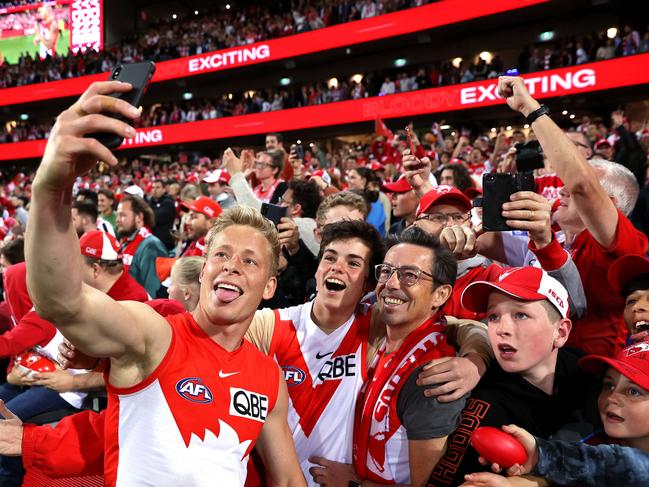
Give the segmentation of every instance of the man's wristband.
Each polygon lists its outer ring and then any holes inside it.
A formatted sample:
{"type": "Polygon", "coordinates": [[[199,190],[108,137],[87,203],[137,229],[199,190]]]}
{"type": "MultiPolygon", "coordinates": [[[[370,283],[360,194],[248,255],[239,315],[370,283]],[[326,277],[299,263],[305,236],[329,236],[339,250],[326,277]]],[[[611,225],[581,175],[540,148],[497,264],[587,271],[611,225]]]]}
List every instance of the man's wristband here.
{"type": "Polygon", "coordinates": [[[549,115],[550,111],[547,106],[541,104],[540,108],[537,109],[530,113],[526,118],[527,123],[531,125],[533,122],[537,120],[540,116],[545,115],[549,115]]]}

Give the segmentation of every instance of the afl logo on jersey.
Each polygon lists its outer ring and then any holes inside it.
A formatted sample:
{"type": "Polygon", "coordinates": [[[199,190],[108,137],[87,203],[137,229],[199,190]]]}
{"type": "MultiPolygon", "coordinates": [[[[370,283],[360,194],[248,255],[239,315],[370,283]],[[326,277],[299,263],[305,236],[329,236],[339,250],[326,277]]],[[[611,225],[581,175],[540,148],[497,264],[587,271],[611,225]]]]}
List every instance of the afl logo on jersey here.
{"type": "Polygon", "coordinates": [[[176,385],[176,390],[181,397],[192,402],[204,404],[212,402],[213,396],[209,388],[202,383],[202,379],[198,378],[186,378],[179,381],[176,385]]]}
{"type": "Polygon", "coordinates": [[[301,384],[305,380],[306,376],[305,372],[298,368],[291,366],[281,366],[284,372],[285,380],[288,386],[295,386],[301,384]]]}

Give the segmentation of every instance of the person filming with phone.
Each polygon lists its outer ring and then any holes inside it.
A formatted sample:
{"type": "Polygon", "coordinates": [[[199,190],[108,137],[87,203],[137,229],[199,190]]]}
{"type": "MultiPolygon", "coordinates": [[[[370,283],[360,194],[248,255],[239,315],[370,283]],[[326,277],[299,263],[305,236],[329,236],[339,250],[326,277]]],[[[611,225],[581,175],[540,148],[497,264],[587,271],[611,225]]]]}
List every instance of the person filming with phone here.
{"type": "Polygon", "coordinates": [[[627,216],[635,205],[639,191],[637,182],[631,171],[616,163],[600,159],[587,161],[574,144],[552,120],[548,108],[542,105],[531,96],[522,78],[505,76],[499,79],[498,90],[510,108],[521,113],[527,120],[535,134],[549,162],[565,185],[561,190],[560,205],[554,215],[554,220],[560,227],[565,237],[565,245],[569,250],[581,276],[589,306],[584,318],[576,321],[568,343],[591,353],[607,356],[612,356],[623,348],[628,332],[621,317],[625,305],[613,290],[607,280],[608,267],[618,258],[626,254],[644,255],[647,250],[647,237],[632,226],[627,216]]]}

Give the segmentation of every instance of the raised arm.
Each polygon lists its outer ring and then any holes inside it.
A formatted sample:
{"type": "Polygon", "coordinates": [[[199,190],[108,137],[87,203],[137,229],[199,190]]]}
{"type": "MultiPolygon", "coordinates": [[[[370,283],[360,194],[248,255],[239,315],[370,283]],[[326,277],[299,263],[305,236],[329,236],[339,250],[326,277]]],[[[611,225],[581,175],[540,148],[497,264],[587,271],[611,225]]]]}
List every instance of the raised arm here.
{"type": "MultiPolygon", "coordinates": [[[[549,116],[541,116],[532,122],[531,126],[549,162],[564,183],[584,224],[599,244],[606,248],[610,247],[615,241],[618,218],[618,212],[613,202],[600,183],[598,175],[570,140],[549,116]]],[[[502,76],[499,80],[499,94],[504,97],[511,108],[521,113],[526,117],[541,106],[529,93],[522,78],[502,76]]]]}
{"type": "Polygon", "coordinates": [[[107,132],[129,137],[136,135],[134,129],[124,122],[101,114],[111,112],[133,120],[139,116],[139,110],[124,101],[108,96],[114,92],[128,92],[132,85],[119,82],[103,82],[92,84],[76,103],[59,115],[50,135],[43,159],[34,179],[30,215],[30,223],[25,242],[25,253],[27,265],[27,284],[35,307],[40,316],[52,322],[81,350],[94,356],[119,357],[126,354],[145,354],[157,342],[169,342],[171,333],[164,319],[144,304],[128,302],[119,304],[103,293],[83,283],[78,239],[71,221],[71,191],[74,180],[89,170],[100,160],[114,166],[118,161],[109,150],[95,139],[84,137],[88,133],[107,132]]]}

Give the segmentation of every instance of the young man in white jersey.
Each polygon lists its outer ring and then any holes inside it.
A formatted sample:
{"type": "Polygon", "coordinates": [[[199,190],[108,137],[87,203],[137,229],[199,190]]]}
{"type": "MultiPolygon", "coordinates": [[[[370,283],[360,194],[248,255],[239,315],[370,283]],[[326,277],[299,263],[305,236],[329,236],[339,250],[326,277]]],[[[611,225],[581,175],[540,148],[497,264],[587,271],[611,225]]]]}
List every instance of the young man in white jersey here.
{"type": "Polygon", "coordinates": [[[237,208],[225,213],[207,243],[207,262],[201,274],[200,300],[195,312],[164,318],[138,302],[118,302],[82,283],[77,239],[71,217],[71,191],[74,180],[93,167],[98,159],[114,166],[118,161],[108,149],[86,134],[104,131],[131,138],[135,131],[129,124],[102,114],[110,112],[134,121],[141,111],[123,101],[106,95],[131,91],[132,85],[118,82],[105,82],[92,84],[76,103],[58,117],[33,184],[31,221],[26,240],[27,281],[38,314],[54,323],[82,351],[98,357],[110,357],[109,396],[105,444],[105,485],[208,486],[217,479],[226,485],[244,485],[248,455],[255,442],[276,485],[304,485],[286,420],[288,397],[285,385],[278,369],[243,339],[258,304],[273,294],[280,245],[275,228],[253,209],[237,208]]]}

